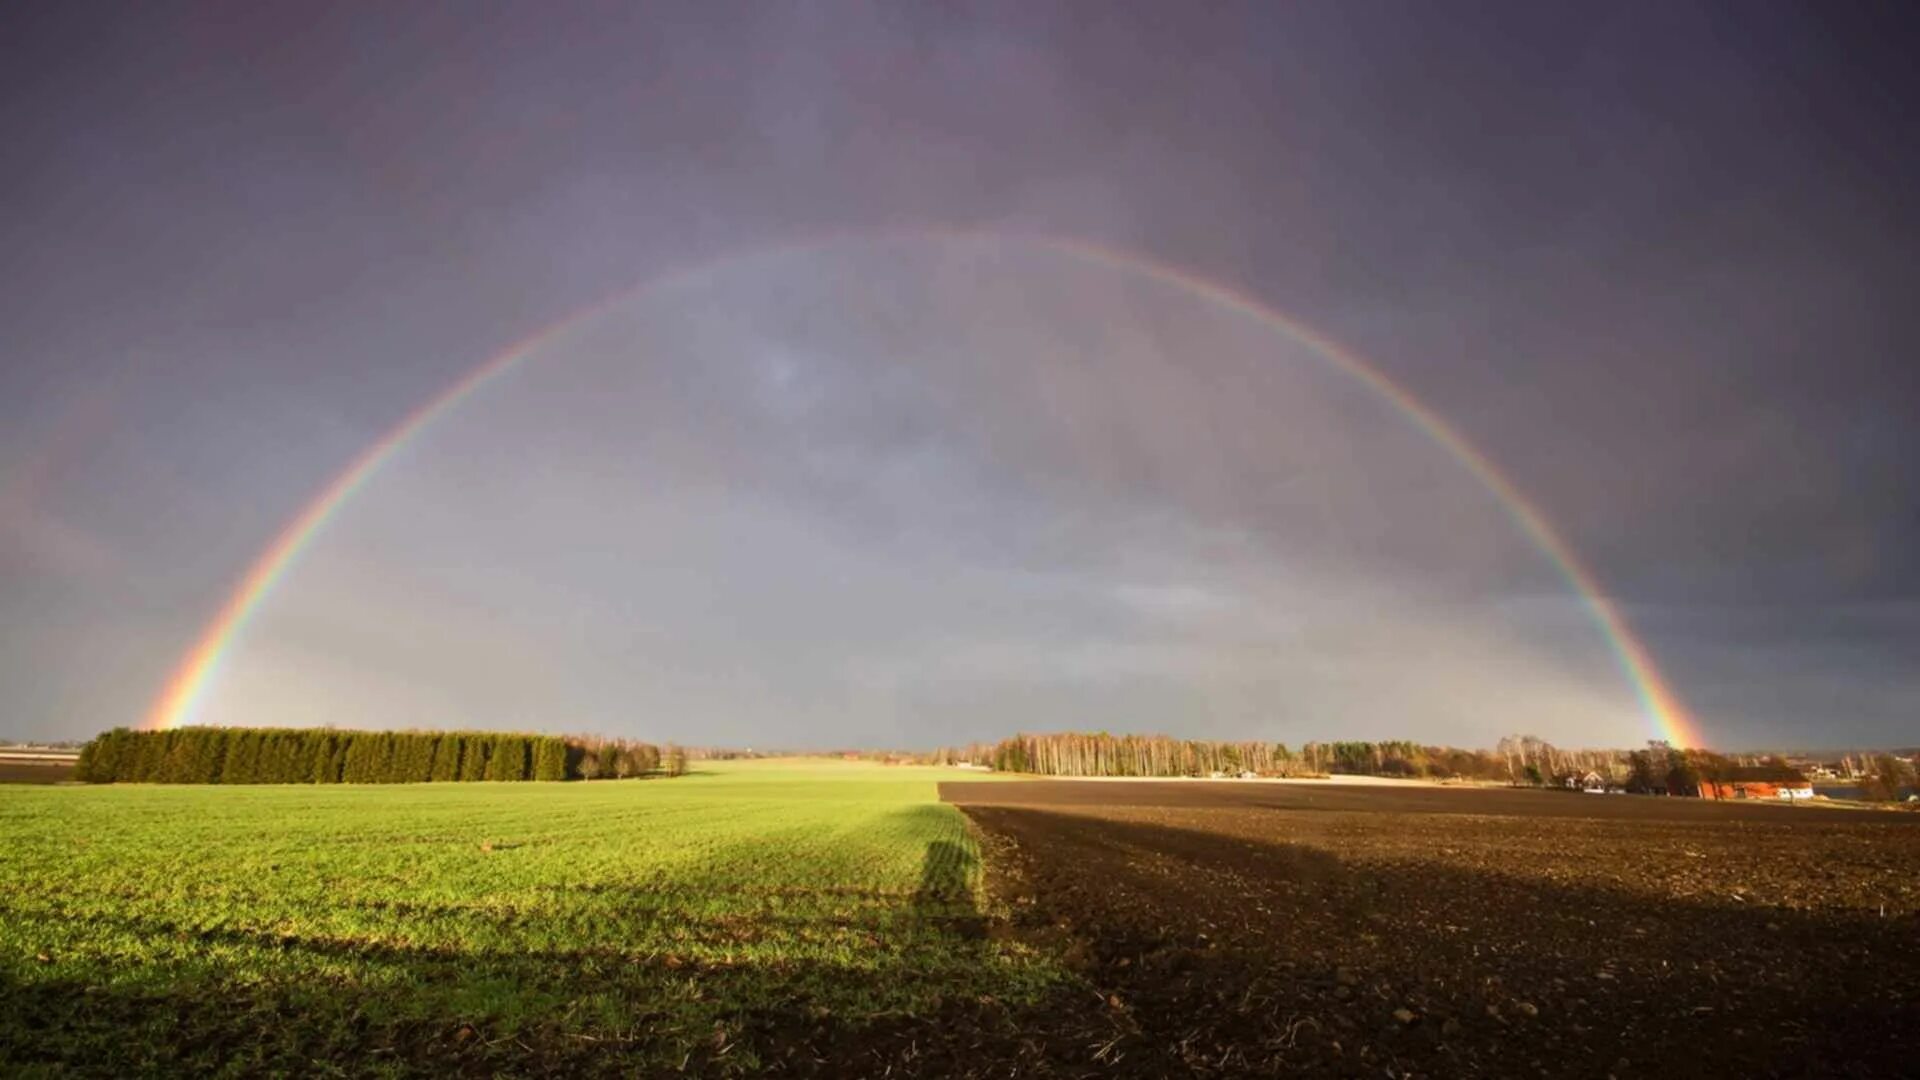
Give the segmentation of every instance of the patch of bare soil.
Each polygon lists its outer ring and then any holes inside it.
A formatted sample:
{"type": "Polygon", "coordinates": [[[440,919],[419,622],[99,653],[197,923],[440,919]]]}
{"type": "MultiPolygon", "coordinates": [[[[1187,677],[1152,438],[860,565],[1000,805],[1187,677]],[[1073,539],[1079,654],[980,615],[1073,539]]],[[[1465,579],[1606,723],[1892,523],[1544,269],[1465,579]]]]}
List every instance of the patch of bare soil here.
{"type": "Polygon", "coordinates": [[[1014,914],[1003,931],[1067,956],[1086,986],[1054,1007],[1021,1016],[986,1015],[912,1025],[918,1062],[902,1060],[876,1030],[869,1060],[928,1075],[1245,1075],[1284,1071],[1331,1075],[1631,1076],[1673,1072],[1719,1076],[1909,1076],[1920,1068],[1920,820],[1901,814],[1851,814],[1641,798],[1466,790],[1035,782],[942,785],[981,830],[997,900],[1014,914]]]}
{"type": "Polygon", "coordinates": [[[70,761],[40,762],[12,760],[0,760],[0,783],[49,784],[71,781],[74,777],[74,764],[70,761]]]}

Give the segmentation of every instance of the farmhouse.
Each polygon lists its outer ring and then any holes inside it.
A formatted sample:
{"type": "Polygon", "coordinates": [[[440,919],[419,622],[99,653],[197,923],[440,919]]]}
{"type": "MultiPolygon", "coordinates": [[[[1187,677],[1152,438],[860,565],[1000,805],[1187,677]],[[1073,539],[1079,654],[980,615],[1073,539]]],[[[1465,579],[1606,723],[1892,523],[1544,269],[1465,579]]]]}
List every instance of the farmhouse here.
{"type": "Polygon", "coordinates": [[[1596,771],[1590,770],[1583,773],[1572,771],[1559,777],[1559,784],[1568,789],[1589,792],[1604,793],[1608,786],[1607,779],[1596,771]]]}

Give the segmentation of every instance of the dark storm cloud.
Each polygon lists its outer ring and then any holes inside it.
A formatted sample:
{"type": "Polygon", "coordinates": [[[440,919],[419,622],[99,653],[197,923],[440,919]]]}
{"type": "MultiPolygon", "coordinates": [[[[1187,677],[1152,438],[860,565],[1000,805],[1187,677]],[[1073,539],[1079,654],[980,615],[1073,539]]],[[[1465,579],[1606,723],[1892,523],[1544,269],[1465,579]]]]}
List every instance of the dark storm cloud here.
{"type": "MultiPolygon", "coordinates": [[[[135,718],[255,551],[357,450],[476,361],[575,307],[674,266],[797,236],[932,224],[1075,234],[1181,263],[1290,312],[1377,361],[1505,466],[1623,601],[1719,742],[1892,739],[1912,729],[1916,689],[1920,428],[1915,265],[1913,25],[1899,8],[1707,6],[1033,6],[583,5],[47,7],[10,12],[0,65],[0,133],[12,164],[0,178],[0,666],[1,725],[17,734],[72,734],[135,718]]],[[[1268,443],[1223,424],[1195,450],[1111,439],[1157,400],[1230,409],[1231,394],[1183,386],[1177,370],[1140,397],[1069,382],[1050,389],[1086,410],[1078,427],[1015,426],[1021,439],[1061,439],[1114,495],[1261,528],[1244,496],[1268,443]]],[[[1470,560],[1483,516],[1457,507],[1431,532],[1464,537],[1444,568],[1494,604],[1544,588],[1510,559],[1470,560]]],[[[1365,491],[1327,489],[1338,531],[1395,582],[1434,559],[1397,529],[1366,529],[1365,491]]],[[[868,450],[902,462],[941,450],[883,395],[832,384],[841,406],[874,415],[868,450]]],[[[818,498],[852,520],[889,504],[857,493],[882,480],[845,467],[813,477],[818,498]]],[[[960,707],[948,699],[900,730],[905,741],[935,741],[960,707]]],[[[752,453],[708,439],[687,453],[752,453]]],[[[487,647],[508,656],[526,644],[508,633],[487,647]]],[[[1062,506],[1060,490],[1038,485],[1034,504],[1062,506]]],[[[265,668],[231,677],[273,686],[265,668]]],[[[1280,516],[1289,545],[1311,540],[1280,516]]],[[[1013,498],[1002,477],[981,498],[1013,498]]]]}

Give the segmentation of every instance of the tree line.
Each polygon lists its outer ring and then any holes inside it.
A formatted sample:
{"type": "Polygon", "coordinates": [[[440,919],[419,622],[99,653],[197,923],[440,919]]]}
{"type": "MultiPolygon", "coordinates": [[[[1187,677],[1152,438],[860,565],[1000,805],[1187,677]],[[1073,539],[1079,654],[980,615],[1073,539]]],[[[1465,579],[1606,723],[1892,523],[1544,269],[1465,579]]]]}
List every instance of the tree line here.
{"type": "Polygon", "coordinates": [[[1905,789],[1911,786],[1920,786],[1920,755],[1909,761],[1890,753],[1879,753],[1866,758],[1864,774],[1861,778],[1862,797],[1875,801],[1894,801],[1907,794],[1905,789]]]}
{"type": "MultiPolygon", "coordinates": [[[[1806,774],[1778,755],[1729,756],[1698,749],[1679,749],[1659,740],[1627,755],[1628,771],[1623,788],[1636,792],[1691,796],[1706,794],[1718,798],[1733,784],[1758,781],[1780,785],[1807,786],[1806,774]]],[[[1891,753],[1867,754],[1863,762],[1864,771],[1858,778],[1861,798],[1867,801],[1897,801],[1920,772],[1920,764],[1891,753]]]]}
{"type": "Polygon", "coordinates": [[[1167,736],[1069,732],[1046,734],[1019,734],[996,743],[941,749],[931,756],[934,764],[985,764],[997,770],[1044,775],[1166,777],[1252,774],[1271,777],[1314,777],[1334,774],[1403,777],[1437,777],[1522,782],[1514,761],[1502,752],[1422,745],[1409,741],[1358,741],[1308,742],[1295,751],[1283,743],[1180,739],[1167,736]]]}
{"type": "MultiPolygon", "coordinates": [[[[1282,743],[1178,739],[1162,735],[1114,735],[1102,731],[1038,734],[1022,733],[998,742],[943,748],[924,759],[933,764],[982,764],[1000,771],[1059,776],[1185,777],[1249,773],[1280,778],[1344,775],[1472,780],[1530,786],[1580,786],[1587,774],[1596,774],[1605,785],[1635,792],[1697,796],[1742,781],[1806,784],[1806,777],[1779,755],[1725,754],[1652,742],[1644,749],[1564,749],[1532,735],[1509,735],[1490,750],[1426,745],[1404,740],[1309,742],[1294,750],[1282,743]]],[[[1882,754],[1868,759],[1872,771],[1862,783],[1868,799],[1893,799],[1920,769],[1892,754],[1882,754]]]]}
{"type": "Polygon", "coordinates": [[[941,749],[931,756],[934,764],[986,764],[999,771],[1065,776],[1123,776],[1146,777],[1203,776],[1216,772],[1237,773],[1250,771],[1265,775],[1303,775],[1306,765],[1283,744],[1252,741],[1235,742],[1179,739],[1161,735],[1120,735],[1072,732],[1048,734],[1019,734],[996,743],[941,749]]]}
{"type": "MultiPolygon", "coordinates": [[[[76,779],[96,783],[120,782],[226,784],[476,782],[554,781],[648,776],[662,771],[662,751],[650,743],[595,737],[486,732],[366,731],[322,729],[188,727],[163,731],[137,731],[119,727],[94,738],[82,748],[75,770],[76,779]]],[[[676,776],[685,771],[685,753],[669,746],[665,773],[676,776]]]]}

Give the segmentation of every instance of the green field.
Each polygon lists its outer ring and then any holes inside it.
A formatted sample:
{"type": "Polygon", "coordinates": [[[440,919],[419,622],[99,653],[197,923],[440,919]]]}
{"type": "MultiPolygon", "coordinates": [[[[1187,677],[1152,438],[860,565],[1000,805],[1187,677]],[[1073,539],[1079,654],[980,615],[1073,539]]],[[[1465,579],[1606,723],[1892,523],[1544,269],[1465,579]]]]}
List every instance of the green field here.
{"type": "Polygon", "coordinates": [[[670,1067],[750,1071],[777,1064],[757,1058],[783,1029],[855,1029],[905,1014],[930,1015],[958,1000],[1034,1001],[1061,977],[1045,959],[981,934],[978,851],[961,814],[936,800],[937,769],[828,763],[713,763],[682,779],[553,784],[218,787],[0,787],[0,1066],[79,1065],[84,1072],[466,1070],[570,1072],[670,1067]]]}

